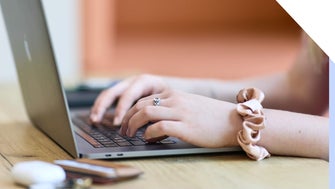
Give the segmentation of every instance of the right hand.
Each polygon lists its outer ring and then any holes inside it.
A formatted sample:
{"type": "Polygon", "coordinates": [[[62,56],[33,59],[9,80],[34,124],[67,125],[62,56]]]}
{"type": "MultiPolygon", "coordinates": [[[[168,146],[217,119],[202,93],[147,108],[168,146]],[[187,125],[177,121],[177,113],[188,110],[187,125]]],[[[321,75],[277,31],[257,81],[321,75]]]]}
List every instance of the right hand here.
{"type": "Polygon", "coordinates": [[[164,81],[162,77],[151,75],[146,74],[142,74],[142,75],[131,77],[122,81],[114,86],[104,90],[97,98],[91,110],[90,119],[93,123],[100,123],[107,109],[117,100],[118,100],[115,110],[115,114],[113,122],[113,125],[120,125],[122,121],[125,114],[136,101],[142,97],[148,96],[154,94],[163,92],[165,89],[169,88],[168,84],[164,81]]]}
{"type": "Polygon", "coordinates": [[[129,137],[134,137],[138,129],[150,122],[150,124],[145,130],[143,137],[149,142],[156,142],[168,136],[175,137],[183,141],[197,146],[213,148],[227,146],[238,146],[237,137],[238,131],[242,129],[242,123],[241,118],[236,112],[236,104],[207,97],[176,90],[166,90],[161,93],[156,94],[142,98],[135,103],[125,115],[121,126],[120,133],[129,137]],[[153,106],[153,98],[161,98],[160,105],[153,106]]]}

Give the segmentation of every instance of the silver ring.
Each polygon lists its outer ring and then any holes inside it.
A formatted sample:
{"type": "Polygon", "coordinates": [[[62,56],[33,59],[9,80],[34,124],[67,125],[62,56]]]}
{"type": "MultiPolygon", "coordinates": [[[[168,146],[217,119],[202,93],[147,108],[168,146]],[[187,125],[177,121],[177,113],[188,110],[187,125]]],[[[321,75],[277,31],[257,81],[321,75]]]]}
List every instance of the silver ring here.
{"type": "Polygon", "coordinates": [[[159,106],[161,101],[161,99],[157,97],[156,96],[153,100],[153,105],[155,106],[159,106]]]}

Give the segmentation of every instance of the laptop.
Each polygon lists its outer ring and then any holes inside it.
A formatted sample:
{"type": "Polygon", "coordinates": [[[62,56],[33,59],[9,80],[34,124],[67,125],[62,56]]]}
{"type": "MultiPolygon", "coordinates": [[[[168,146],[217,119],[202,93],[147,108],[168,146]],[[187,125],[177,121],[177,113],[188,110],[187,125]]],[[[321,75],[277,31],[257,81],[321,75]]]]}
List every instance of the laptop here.
{"type": "Polygon", "coordinates": [[[2,10],[13,55],[17,72],[19,82],[27,114],[34,126],[38,128],[71,155],[76,158],[106,159],[161,156],[210,153],[240,151],[240,147],[214,148],[201,148],[183,142],[175,138],[170,137],[157,143],[147,143],[142,137],[140,130],[134,138],[126,138],[118,135],[119,128],[103,126],[93,127],[87,123],[90,108],[70,109],[68,105],[67,98],[61,82],[50,39],[42,4],[41,0],[0,0],[2,10]]]}

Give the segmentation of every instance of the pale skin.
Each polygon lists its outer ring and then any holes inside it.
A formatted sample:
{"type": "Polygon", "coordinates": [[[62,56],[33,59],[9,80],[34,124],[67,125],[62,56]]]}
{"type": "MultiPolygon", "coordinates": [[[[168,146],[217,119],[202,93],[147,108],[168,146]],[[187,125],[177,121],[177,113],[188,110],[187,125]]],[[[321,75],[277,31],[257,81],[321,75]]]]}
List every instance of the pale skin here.
{"type": "Polygon", "coordinates": [[[94,123],[99,123],[107,109],[118,99],[113,124],[117,126],[121,125],[120,133],[131,137],[135,135],[137,129],[149,122],[153,123],[146,130],[144,136],[146,140],[154,140],[163,136],[172,136],[198,146],[209,147],[238,146],[236,135],[242,127],[242,120],[236,111],[236,95],[240,89],[247,87],[257,87],[265,93],[265,99],[263,103],[266,120],[266,127],[262,132],[261,139],[257,144],[264,147],[272,154],[277,155],[310,157],[328,160],[328,140],[329,118],[322,116],[328,109],[328,74],[328,58],[305,34],[302,38],[302,47],[293,66],[287,72],[255,78],[231,81],[226,81],[211,79],[191,79],[159,76],[144,74],[126,79],[114,86],[103,91],[92,106],[90,119],[94,123]],[[153,107],[153,100],[156,96],[161,98],[161,104],[153,107]]]}

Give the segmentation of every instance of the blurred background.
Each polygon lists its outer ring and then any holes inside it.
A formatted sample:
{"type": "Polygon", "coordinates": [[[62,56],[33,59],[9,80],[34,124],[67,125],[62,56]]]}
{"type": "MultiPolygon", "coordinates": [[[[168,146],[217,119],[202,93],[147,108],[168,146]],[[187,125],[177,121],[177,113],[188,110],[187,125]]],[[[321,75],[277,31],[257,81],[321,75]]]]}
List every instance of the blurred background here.
{"type": "MultiPolygon", "coordinates": [[[[120,79],[134,74],[147,73],[179,76],[184,77],[205,77],[229,79],[233,79],[271,73],[285,70],[293,63],[300,44],[300,28],[294,21],[280,6],[276,1],[260,0],[249,1],[211,0],[97,0],[42,0],[56,57],[63,82],[67,86],[72,86],[85,81],[94,81],[103,82],[110,79],[120,79]]],[[[16,75],[13,60],[1,12],[0,17],[0,83],[16,82],[16,75]]]]}

